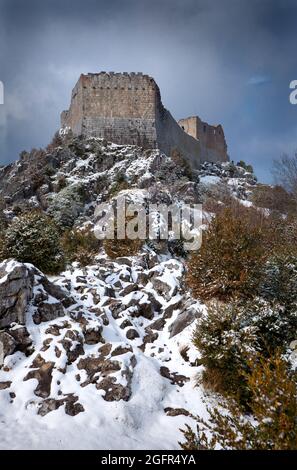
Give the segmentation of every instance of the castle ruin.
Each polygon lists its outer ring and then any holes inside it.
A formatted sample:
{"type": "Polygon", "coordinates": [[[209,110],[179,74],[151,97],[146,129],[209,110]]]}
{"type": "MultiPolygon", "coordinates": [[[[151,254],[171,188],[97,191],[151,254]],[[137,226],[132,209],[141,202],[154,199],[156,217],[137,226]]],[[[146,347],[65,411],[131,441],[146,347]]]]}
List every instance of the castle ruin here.
{"type": "Polygon", "coordinates": [[[192,117],[180,120],[178,124],[167,109],[162,104],[159,88],[154,79],[141,73],[110,73],[102,72],[92,74],[81,75],[72,92],[70,109],[61,113],[61,126],[72,130],[74,135],[92,136],[103,138],[115,143],[136,145],[145,148],[158,148],[169,156],[176,151],[189,161],[194,168],[204,161],[216,162],[228,160],[226,143],[222,126],[210,126],[202,121],[197,117],[192,117]]]}

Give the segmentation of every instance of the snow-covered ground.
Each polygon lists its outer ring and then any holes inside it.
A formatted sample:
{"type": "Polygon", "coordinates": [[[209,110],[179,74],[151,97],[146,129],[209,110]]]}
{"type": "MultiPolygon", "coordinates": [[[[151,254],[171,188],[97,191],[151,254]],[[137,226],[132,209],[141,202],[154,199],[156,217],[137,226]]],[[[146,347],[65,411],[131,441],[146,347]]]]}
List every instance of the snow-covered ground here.
{"type": "MultiPolygon", "coordinates": [[[[144,256],[124,259],[119,263],[107,261],[105,257],[99,258],[94,266],[82,270],[75,266],[52,281],[61,286],[67,285],[71,296],[76,302],[65,310],[65,316],[36,324],[33,320],[36,310],[34,300],[42,290],[39,280],[35,275],[34,295],[27,314],[27,328],[33,342],[34,351],[28,358],[21,351],[7,356],[0,374],[0,383],[11,382],[10,387],[0,391],[0,449],[179,449],[178,441],[183,439],[179,429],[193,420],[186,415],[170,416],[163,410],[167,408],[178,409],[206,417],[206,399],[197,384],[198,367],[192,366],[197,354],[190,341],[195,322],[184,328],[181,332],[170,338],[170,328],[182,311],[193,309],[198,313],[206,307],[185,296],[181,287],[183,264],[175,259],[158,258],[151,252],[146,259],[153,260],[151,269],[143,267],[144,256]],[[111,352],[103,359],[118,364],[117,370],[98,370],[89,384],[85,384],[88,374],[81,366],[83,359],[103,357],[99,351],[109,343],[111,352]],[[95,388],[106,374],[124,387],[130,388],[128,400],[104,400],[106,390],[95,388]],[[53,365],[49,396],[36,396],[38,382],[36,378],[23,381],[28,374],[35,371],[44,363],[53,365]],[[83,410],[74,415],[65,414],[65,404],[42,416],[38,413],[43,403],[51,399],[58,401],[68,396],[73,393],[83,410]],[[77,332],[79,339],[74,337],[70,350],[74,351],[80,342],[83,348],[78,356],[68,360],[65,347],[62,343],[70,332],[77,332]],[[101,339],[93,344],[86,344],[85,331],[95,329],[98,325],[102,328],[101,339]],[[146,318],[136,313],[137,305],[152,306],[155,300],[156,304],[146,318]],[[140,337],[128,340],[126,333],[132,327],[140,337]],[[176,378],[176,383],[160,373],[161,366],[176,378]],[[162,329],[154,329],[153,323],[159,319],[164,319],[165,325],[162,329]],[[149,330],[156,334],[143,348],[144,339],[149,330]],[[129,351],[113,356],[113,352],[120,346],[129,351]],[[188,360],[183,359],[180,352],[187,345],[188,360]],[[122,325],[125,320],[132,324],[124,329],[122,325]],[[117,304],[117,310],[111,310],[114,300],[117,304]],[[125,295],[128,288],[135,289],[125,295]],[[129,380],[125,372],[130,369],[129,380]],[[167,310],[172,305],[178,307],[167,310]]],[[[49,297],[48,302],[55,303],[55,299],[49,297]]]]}
{"type": "MultiPolygon", "coordinates": [[[[40,274],[30,266],[21,268],[34,271],[34,291],[26,312],[26,326],[33,345],[8,355],[0,372],[0,449],[179,449],[178,441],[183,439],[180,429],[187,423],[195,424],[189,414],[207,418],[207,398],[196,382],[202,368],[195,365],[198,354],[192,344],[192,334],[196,320],[206,307],[190,297],[184,286],[184,266],[182,261],[169,255],[158,255],[147,246],[138,256],[111,261],[103,253],[94,260],[94,265],[84,268],[74,265],[58,277],[50,279],[54,286],[61,286],[66,293],[66,304],[40,274]]],[[[137,204],[175,204],[179,205],[203,203],[208,196],[220,203],[220,196],[230,195],[248,206],[256,180],[254,176],[243,168],[229,163],[203,163],[199,170],[191,172],[158,150],[147,151],[134,146],[122,146],[92,138],[84,141],[74,139],[44,154],[38,152],[25,155],[18,162],[0,170],[0,194],[6,202],[3,214],[9,224],[15,216],[14,205],[37,208],[52,216],[60,226],[81,228],[85,224],[94,225],[94,210],[102,201],[111,202],[120,195],[137,204]],[[43,183],[36,188],[36,181],[43,183]]],[[[19,325],[11,325],[8,334],[18,332],[19,325]]],[[[0,278],[0,286],[8,281],[5,272],[0,278]]],[[[17,266],[13,263],[5,266],[10,273],[17,266]]]]}

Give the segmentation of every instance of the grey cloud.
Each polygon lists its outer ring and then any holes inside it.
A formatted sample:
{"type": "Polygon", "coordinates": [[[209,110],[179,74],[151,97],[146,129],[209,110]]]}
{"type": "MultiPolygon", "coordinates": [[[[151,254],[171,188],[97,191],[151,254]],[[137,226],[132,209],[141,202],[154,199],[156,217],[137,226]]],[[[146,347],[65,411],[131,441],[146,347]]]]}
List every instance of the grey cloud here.
{"type": "Polygon", "coordinates": [[[72,88],[81,72],[106,70],[123,71],[141,71],[154,76],[160,87],[164,104],[178,118],[196,114],[213,123],[222,122],[225,128],[231,157],[235,160],[244,159],[252,163],[264,179],[269,179],[269,167],[288,140],[293,147],[297,126],[296,122],[297,111],[288,102],[290,80],[297,79],[295,47],[297,32],[292,18],[296,18],[297,6],[295,1],[267,0],[114,0],[106,1],[48,0],[0,0],[0,39],[2,45],[5,35],[5,47],[0,47],[0,80],[4,81],[7,99],[4,109],[5,132],[0,133],[0,162],[14,161],[22,148],[46,145],[59,125],[59,112],[68,106],[72,88]],[[260,84],[262,79],[263,86],[248,86],[249,81],[260,84]]]}

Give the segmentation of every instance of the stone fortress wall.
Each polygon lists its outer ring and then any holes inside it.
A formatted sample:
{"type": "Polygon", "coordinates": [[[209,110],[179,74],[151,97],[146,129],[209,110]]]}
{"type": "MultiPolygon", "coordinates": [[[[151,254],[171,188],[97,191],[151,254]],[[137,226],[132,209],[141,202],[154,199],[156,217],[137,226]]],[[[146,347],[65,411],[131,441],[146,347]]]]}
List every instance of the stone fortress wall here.
{"type": "Polygon", "coordinates": [[[185,118],[178,121],[178,123],[186,133],[190,135],[196,139],[200,141],[202,149],[202,158],[206,160],[206,161],[211,160],[217,156],[219,161],[223,161],[227,159],[227,146],[225,138],[223,129],[221,125],[214,126],[207,123],[203,121],[197,116],[193,116],[191,117],[185,118]]]}
{"type": "MultiPolygon", "coordinates": [[[[195,167],[202,161],[222,161],[227,160],[227,149],[222,128],[219,126],[215,128],[222,132],[223,144],[219,138],[202,136],[198,135],[198,117],[196,124],[191,121],[187,124],[188,119],[182,120],[180,126],[164,107],[161,101],[160,90],[154,79],[141,73],[127,73],[102,72],[93,74],[81,75],[72,92],[70,109],[61,113],[61,128],[70,128],[75,135],[91,136],[103,138],[115,143],[136,145],[145,148],[158,148],[168,155],[171,155],[173,151],[177,151],[195,167]]],[[[201,127],[205,124],[201,122],[201,127]]]]}

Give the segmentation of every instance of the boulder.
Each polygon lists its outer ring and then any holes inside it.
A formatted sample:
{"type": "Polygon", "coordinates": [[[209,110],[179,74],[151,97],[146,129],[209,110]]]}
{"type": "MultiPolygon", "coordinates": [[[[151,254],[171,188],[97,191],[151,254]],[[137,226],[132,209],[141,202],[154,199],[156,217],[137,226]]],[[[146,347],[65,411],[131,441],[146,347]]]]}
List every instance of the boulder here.
{"type": "Polygon", "coordinates": [[[133,328],[130,328],[126,333],[126,335],[127,339],[132,340],[133,340],[139,337],[139,333],[133,328]]]}
{"type": "Polygon", "coordinates": [[[14,325],[13,327],[8,330],[9,334],[13,337],[17,344],[17,350],[18,350],[27,354],[30,352],[30,349],[32,345],[32,340],[28,331],[26,327],[21,325],[14,325]]]}
{"type": "Polygon", "coordinates": [[[105,395],[103,396],[104,400],[109,402],[113,401],[117,401],[121,400],[128,401],[131,395],[131,388],[129,385],[125,386],[116,382],[116,377],[106,377],[95,386],[99,390],[105,390],[105,395]]]}
{"type": "Polygon", "coordinates": [[[70,307],[71,305],[75,304],[75,303],[74,299],[70,296],[68,291],[61,288],[60,286],[50,282],[46,276],[40,276],[41,273],[35,268],[35,274],[37,274],[39,279],[39,281],[43,288],[46,293],[52,297],[56,299],[66,308],[70,307]]]}
{"type": "Polygon", "coordinates": [[[30,371],[23,380],[26,381],[32,379],[36,379],[38,382],[37,388],[34,391],[35,395],[40,397],[45,398],[49,397],[51,389],[52,376],[52,372],[54,367],[54,362],[44,362],[38,369],[30,371]]]}
{"type": "Polygon", "coordinates": [[[179,309],[181,306],[184,298],[180,297],[175,300],[173,300],[164,308],[163,317],[165,319],[171,318],[172,315],[174,311],[179,309]]]}
{"type": "Polygon", "coordinates": [[[33,320],[35,324],[40,324],[41,322],[45,322],[53,320],[59,317],[61,317],[65,315],[64,309],[62,304],[58,301],[54,303],[48,302],[41,302],[38,307],[37,311],[33,316],[33,320]]]}
{"type": "Polygon", "coordinates": [[[106,300],[102,306],[104,307],[108,307],[114,319],[118,319],[120,316],[123,309],[124,311],[124,307],[122,306],[122,302],[118,299],[110,298],[106,300]]]}
{"type": "Polygon", "coordinates": [[[120,345],[113,350],[111,354],[112,357],[125,354],[129,352],[133,352],[133,350],[131,346],[130,345],[124,346],[120,345]]]}
{"type": "Polygon", "coordinates": [[[136,281],[137,285],[140,285],[145,286],[147,284],[149,277],[148,279],[148,274],[147,274],[144,272],[140,271],[136,273],[136,281]]]}
{"type": "Polygon", "coordinates": [[[117,361],[112,361],[104,358],[98,357],[100,358],[92,357],[88,357],[84,358],[81,358],[77,365],[79,370],[85,370],[87,374],[87,381],[82,384],[83,387],[91,383],[96,383],[98,379],[97,374],[101,373],[102,375],[107,376],[111,373],[118,371],[121,369],[120,363],[117,361]]]}
{"type": "Polygon", "coordinates": [[[160,374],[171,382],[172,385],[177,385],[180,387],[184,386],[185,382],[188,382],[190,379],[187,377],[176,372],[171,372],[167,367],[163,366],[161,366],[160,369],[160,374]]]}
{"type": "Polygon", "coordinates": [[[17,342],[15,340],[10,334],[5,331],[1,331],[0,334],[0,366],[5,357],[12,354],[16,351],[17,346],[17,342]]]}
{"type": "Polygon", "coordinates": [[[104,377],[100,382],[95,385],[98,390],[104,390],[105,394],[103,397],[105,401],[117,401],[121,400],[128,401],[130,398],[132,393],[132,389],[131,385],[133,376],[133,370],[137,363],[135,356],[133,355],[130,360],[130,366],[121,371],[121,375],[126,381],[126,386],[121,383],[117,383],[116,377],[110,376],[104,377]]]}
{"type": "Polygon", "coordinates": [[[70,416],[75,416],[80,413],[85,411],[83,405],[77,401],[78,399],[78,397],[73,395],[74,394],[69,394],[69,396],[64,400],[65,404],[65,413],[70,416]]]}
{"type": "Polygon", "coordinates": [[[183,331],[183,330],[197,319],[200,315],[194,308],[192,310],[191,308],[186,310],[179,314],[174,322],[170,325],[168,329],[170,333],[170,338],[171,338],[183,331]]]}
{"type": "Polygon", "coordinates": [[[124,329],[128,327],[133,326],[133,325],[129,319],[127,318],[121,323],[120,328],[123,329],[124,329]]]}
{"type": "Polygon", "coordinates": [[[177,408],[167,407],[163,409],[167,416],[169,416],[174,417],[183,415],[184,416],[190,416],[192,417],[191,413],[187,410],[183,408],[177,408]]]}
{"type": "Polygon", "coordinates": [[[130,267],[132,266],[132,262],[130,258],[124,257],[118,257],[116,260],[117,264],[124,265],[126,265],[130,267]]]}
{"type": "Polygon", "coordinates": [[[34,321],[37,325],[43,321],[49,321],[64,315],[64,309],[74,304],[74,299],[70,296],[68,291],[51,282],[37,269],[31,265],[17,262],[13,260],[8,260],[0,263],[0,328],[7,328],[13,323],[24,325],[26,321],[26,314],[30,301],[37,308],[33,316],[34,321]],[[35,292],[33,297],[33,286],[35,292]]]}
{"type": "Polygon", "coordinates": [[[48,398],[44,400],[43,401],[38,410],[38,415],[43,416],[44,416],[51,412],[56,410],[61,406],[63,405],[63,400],[57,400],[52,398],[48,398]]]}
{"type": "Polygon", "coordinates": [[[138,304],[135,311],[131,313],[132,316],[137,317],[143,317],[149,320],[152,320],[154,316],[154,312],[152,306],[150,302],[144,302],[138,304]]]}
{"type": "Polygon", "coordinates": [[[138,289],[138,285],[134,283],[130,283],[132,284],[129,284],[120,291],[119,295],[122,297],[129,294],[134,291],[137,291],[138,289]]]}
{"type": "Polygon", "coordinates": [[[22,324],[25,324],[25,316],[28,304],[32,298],[34,278],[33,273],[27,265],[12,260],[8,260],[0,263],[0,328],[5,328],[14,322],[22,324]]]}
{"type": "Polygon", "coordinates": [[[62,339],[61,343],[63,347],[66,352],[68,362],[68,366],[69,365],[76,361],[79,356],[84,354],[83,341],[83,339],[81,335],[75,330],[68,330],[65,334],[64,338],[62,339]]]}
{"type": "Polygon", "coordinates": [[[146,345],[146,344],[151,343],[152,343],[158,339],[158,333],[154,332],[150,329],[150,327],[145,328],[146,334],[143,339],[143,343],[140,347],[140,348],[144,353],[146,345]]]}
{"type": "Polygon", "coordinates": [[[156,292],[168,301],[177,294],[177,290],[178,290],[177,286],[172,287],[163,279],[157,276],[158,277],[152,276],[151,281],[156,292]]]}
{"type": "Polygon", "coordinates": [[[104,345],[100,347],[98,351],[102,357],[107,357],[110,353],[112,349],[112,344],[110,343],[105,343],[104,345]]]}
{"type": "Polygon", "coordinates": [[[152,307],[155,312],[160,312],[162,308],[162,306],[161,302],[157,299],[156,299],[155,295],[151,292],[147,292],[148,298],[151,303],[152,307]]]}
{"type": "Polygon", "coordinates": [[[0,390],[4,390],[10,388],[10,387],[12,383],[11,381],[8,381],[4,382],[0,382],[0,390]]]}
{"type": "Polygon", "coordinates": [[[91,327],[87,325],[83,329],[84,338],[84,342],[88,345],[92,345],[96,344],[100,342],[102,343],[106,342],[102,336],[102,331],[103,329],[101,325],[91,327]]]}
{"type": "Polygon", "coordinates": [[[154,322],[150,324],[150,328],[153,330],[157,330],[159,331],[163,329],[165,325],[166,322],[164,318],[162,317],[158,319],[154,321],[154,322]]]}
{"type": "Polygon", "coordinates": [[[141,316],[148,319],[152,319],[154,317],[154,313],[151,301],[149,299],[148,295],[140,292],[131,292],[124,300],[125,306],[126,308],[135,307],[132,313],[131,311],[132,316],[137,317],[141,316]]]}
{"type": "Polygon", "coordinates": [[[0,365],[6,356],[13,354],[17,350],[22,352],[28,355],[32,352],[32,341],[26,327],[18,325],[14,325],[12,328],[0,331],[0,365]]]}
{"type": "Polygon", "coordinates": [[[78,397],[72,394],[70,394],[64,398],[57,400],[58,399],[48,398],[43,400],[38,411],[38,415],[44,416],[51,412],[56,410],[65,404],[65,413],[71,416],[76,416],[79,412],[84,412],[84,408],[81,404],[76,401],[78,401],[78,397]]]}

